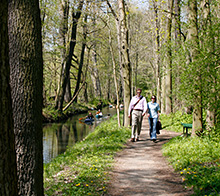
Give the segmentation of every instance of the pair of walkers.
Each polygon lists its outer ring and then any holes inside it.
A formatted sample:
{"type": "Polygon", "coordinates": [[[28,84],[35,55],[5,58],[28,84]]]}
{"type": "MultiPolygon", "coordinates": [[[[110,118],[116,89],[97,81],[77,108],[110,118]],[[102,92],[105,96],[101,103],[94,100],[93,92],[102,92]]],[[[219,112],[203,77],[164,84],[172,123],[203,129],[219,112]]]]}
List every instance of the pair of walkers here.
{"type": "Polygon", "coordinates": [[[142,123],[142,120],[146,113],[148,118],[150,129],[150,139],[155,142],[157,138],[156,132],[156,128],[157,122],[159,118],[159,112],[160,108],[158,103],[156,103],[156,96],[153,95],[151,98],[151,102],[147,103],[146,98],[141,95],[142,90],[140,88],[136,90],[137,94],[137,95],[133,97],[132,98],[129,107],[129,112],[128,117],[131,118],[132,122],[132,127],[131,140],[132,142],[139,141],[142,123]]]}

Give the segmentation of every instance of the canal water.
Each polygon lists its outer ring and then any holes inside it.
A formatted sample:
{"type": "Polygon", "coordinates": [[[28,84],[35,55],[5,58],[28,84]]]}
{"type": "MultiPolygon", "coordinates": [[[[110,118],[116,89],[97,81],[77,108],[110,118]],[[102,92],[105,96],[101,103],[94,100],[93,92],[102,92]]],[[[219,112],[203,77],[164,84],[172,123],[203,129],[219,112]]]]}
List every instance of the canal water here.
{"type": "MultiPolygon", "coordinates": [[[[109,119],[112,115],[116,114],[116,109],[107,107],[102,109],[103,117],[99,119],[95,119],[92,124],[86,124],[78,120],[81,118],[86,116],[88,114],[83,114],[75,115],[67,120],[66,122],[62,123],[52,123],[44,124],[43,129],[43,157],[44,163],[48,163],[54,158],[58,155],[65,152],[67,148],[67,146],[71,147],[72,146],[77,142],[83,140],[87,135],[93,131],[94,131],[95,127],[105,120],[109,119]]],[[[95,111],[91,111],[93,114],[95,117],[95,111]]]]}

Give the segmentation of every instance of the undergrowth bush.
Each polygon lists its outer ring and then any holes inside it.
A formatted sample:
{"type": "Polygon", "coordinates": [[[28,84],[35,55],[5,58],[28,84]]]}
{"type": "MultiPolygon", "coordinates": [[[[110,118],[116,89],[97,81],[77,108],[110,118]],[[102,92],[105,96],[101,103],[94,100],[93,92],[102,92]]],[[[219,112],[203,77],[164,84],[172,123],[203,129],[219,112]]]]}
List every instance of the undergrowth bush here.
{"type": "Polygon", "coordinates": [[[181,111],[177,111],[179,112],[169,114],[169,115],[162,114],[160,115],[160,119],[162,123],[163,127],[163,129],[166,129],[172,131],[178,132],[182,132],[182,128],[183,130],[181,123],[187,123],[191,124],[193,119],[191,114],[182,113],[181,111]]]}

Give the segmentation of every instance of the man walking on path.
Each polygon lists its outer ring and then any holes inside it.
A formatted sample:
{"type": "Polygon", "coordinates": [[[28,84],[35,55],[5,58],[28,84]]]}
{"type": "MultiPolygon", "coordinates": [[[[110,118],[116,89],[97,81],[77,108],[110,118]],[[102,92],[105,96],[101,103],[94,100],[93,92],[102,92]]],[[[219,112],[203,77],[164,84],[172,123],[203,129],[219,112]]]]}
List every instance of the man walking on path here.
{"type": "Polygon", "coordinates": [[[132,119],[132,127],[131,140],[132,142],[139,141],[140,133],[141,133],[142,121],[143,117],[145,114],[147,110],[147,103],[145,97],[144,98],[141,94],[142,91],[139,87],[136,92],[137,92],[137,95],[133,97],[132,98],[129,106],[129,110],[128,117],[132,119]],[[136,131],[137,129],[137,133],[136,131]]]}

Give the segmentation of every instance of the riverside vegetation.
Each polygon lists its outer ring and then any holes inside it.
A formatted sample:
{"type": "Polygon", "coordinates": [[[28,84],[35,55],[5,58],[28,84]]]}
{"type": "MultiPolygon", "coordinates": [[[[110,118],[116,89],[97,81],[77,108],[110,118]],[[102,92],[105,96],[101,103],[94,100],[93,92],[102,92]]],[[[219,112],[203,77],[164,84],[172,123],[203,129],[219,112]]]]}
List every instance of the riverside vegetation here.
{"type": "MultiPolygon", "coordinates": [[[[49,163],[44,165],[44,171],[45,195],[72,195],[76,196],[89,195],[102,195],[107,191],[106,186],[109,182],[109,178],[108,174],[112,167],[114,157],[115,153],[122,149],[124,145],[130,136],[130,129],[122,127],[120,129],[117,124],[116,115],[108,121],[104,122],[100,125],[82,141],[67,150],[64,154],[60,155],[49,163]]],[[[220,146],[220,137],[214,129],[212,133],[206,134],[200,137],[176,137],[172,139],[163,146],[163,155],[168,157],[169,161],[175,169],[182,177],[183,184],[188,187],[192,187],[196,195],[219,195],[220,186],[218,182],[220,178],[220,154],[219,150],[220,146]]],[[[178,132],[182,132],[181,122],[188,123],[192,123],[192,115],[182,114],[178,111],[177,113],[168,115],[161,115],[161,120],[164,128],[178,132]]]]}
{"type": "MultiPolygon", "coordinates": [[[[72,103],[72,105],[66,110],[62,112],[58,111],[59,110],[54,109],[54,103],[49,101],[43,109],[43,121],[44,123],[53,122],[58,122],[67,120],[70,117],[76,114],[85,113],[92,109],[92,108],[96,109],[101,100],[101,102],[103,107],[107,106],[109,102],[108,100],[104,99],[94,99],[87,103],[72,103]]],[[[64,105],[65,107],[65,104],[64,105]]]]}
{"type": "MultiPolygon", "coordinates": [[[[168,157],[169,161],[175,169],[177,171],[182,175],[182,180],[187,187],[192,187],[196,195],[202,196],[203,195],[220,195],[220,186],[219,182],[220,178],[220,140],[219,129],[216,128],[210,131],[205,132],[201,137],[196,136],[194,137],[182,137],[180,136],[172,139],[167,143],[163,147],[163,155],[168,157]]],[[[181,122],[188,123],[192,123],[192,115],[182,114],[178,112],[175,114],[165,115],[161,115],[161,119],[162,123],[166,128],[168,130],[182,132],[182,127],[180,124],[181,122]]]]}
{"type": "Polygon", "coordinates": [[[118,128],[116,117],[114,116],[108,121],[103,123],[96,127],[95,131],[91,133],[82,141],[78,143],[74,146],[68,149],[65,153],[60,155],[54,159],[51,163],[45,164],[44,171],[45,195],[72,195],[76,196],[89,195],[101,195],[106,192],[106,185],[108,181],[108,172],[111,168],[113,160],[115,153],[123,147],[130,135],[130,129],[126,128],[118,128]]]}

